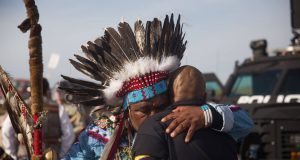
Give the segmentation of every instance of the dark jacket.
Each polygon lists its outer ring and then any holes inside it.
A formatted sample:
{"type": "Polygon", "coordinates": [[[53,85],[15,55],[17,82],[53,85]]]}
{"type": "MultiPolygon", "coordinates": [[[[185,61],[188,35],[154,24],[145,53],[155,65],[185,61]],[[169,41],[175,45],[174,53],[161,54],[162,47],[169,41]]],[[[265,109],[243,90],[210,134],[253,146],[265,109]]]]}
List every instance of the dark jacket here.
{"type": "Polygon", "coordinates": [[[167,110],[148,118],[141,126],[138,131],[136,139],[134,143],[133,152],[133,156],[136,157],[142,155],[145,157],[150,156],[150,157],[142,159],[160,159],[183,160],[237,160],[237,155],[236,144],[234,140],[228,135],[224,133],[210,129],[203,129],[199,130],[195,133],[191,142],[187,143],[183,142],[186,135],[186,132],[180,134],[174,138],[171,138],[168,134],[164,133],[166,128],[170,122],[166,123],[159,122],[162,118],[172,111],[167,110]]]}

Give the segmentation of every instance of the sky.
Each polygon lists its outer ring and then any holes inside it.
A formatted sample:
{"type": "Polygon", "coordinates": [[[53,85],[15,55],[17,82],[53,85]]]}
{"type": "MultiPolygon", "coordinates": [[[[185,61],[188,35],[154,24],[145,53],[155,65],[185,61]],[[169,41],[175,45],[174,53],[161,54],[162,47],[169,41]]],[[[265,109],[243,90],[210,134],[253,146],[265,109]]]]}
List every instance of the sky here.
{"type": "MultiPolygon", "coordinates": [[[[241,63],[244,59],[251,56],[251,51],[249,47],[249,41],[264,38],[268,40],[268,49],[283,48],[288,46],[292,37],[291,31],[290,12],[290,7],[289,0],[153,0],[149,1],[133,0],[120,1],[122,0],[39,0],[36,2],[40,15],[40,23],[42,27],[44,76],[48,78],[51,85],[60,80],[62,74],[77,78],[88,79],[86,76],[75,70],[69,62],[70,58],[74,59],[74,54],[84,55],[80,50],[80,46],[103,35],[104,28],[109,26],[114,27],[122,20],[126,21],[132,26],[137,19],[141,19],[144,22],[151,20],[155,17],[162,19],[168,14],[174,13],[176,16],[181,13],[183,25],[183,30],[186,34],[186,39],[188,43],[182,63],[195,66],[203,72],[215,72],[224,84],[233,70],[236,59],[241,63]],[[56,54],[60,55],[59,63],[55,69],[48,68],[49,59],[51,54],[56,54]]],[[[0,65],[15,78],[29,78],[29,56],[27,47],[29,34],[20,32],[17,27],[26,17],[25,7],[22,0],[0,0],[0,65]]]]}

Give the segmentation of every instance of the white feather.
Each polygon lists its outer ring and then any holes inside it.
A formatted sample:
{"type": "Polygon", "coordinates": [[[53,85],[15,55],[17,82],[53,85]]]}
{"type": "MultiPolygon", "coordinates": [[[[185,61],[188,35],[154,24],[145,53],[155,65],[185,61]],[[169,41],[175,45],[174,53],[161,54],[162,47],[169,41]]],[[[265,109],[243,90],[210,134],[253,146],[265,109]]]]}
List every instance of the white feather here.
{"type": "Polygon", "coordinates": [[[171,72],[177,69],[180,65],[180,61],[177,56],[172,56],[164,58],[163,58],[160,65],[159,66],[158,70],[163,71],[167,71],[171,72]]]}
{"type": "Polygon", "coordinates": [[[116,96],[117,91],[122,87],[123,83],[123,81],[119,80],[113,80],[112,82],[111,80],[110,86],[109,86],[105,89],[103,90],[105,97],[105,102],[110,105],[119,106],[122,101],[122,99],[117,97],[116,96]]]}
{"type": "Polygon", "coordinates": [[[121,71],[113,73],[113,79],[111,79],[110,84],[107,88],[103,90],[104,92],[106,103],[112,105],[121,105],[123,99],[116,97],[116,93],[122,88],[124,82],[132,78],[146,74],[151,72],[160,71],[164,71],[171,72],[178,68],[180,65],[180,60],[176,57],[178,56],[169,56],[171,57],[166,57],[162,58],[161,63],[149,57],[145,57],[141,58],[134,62],[127,62],[124,66],[124,67],[121,71]]]}

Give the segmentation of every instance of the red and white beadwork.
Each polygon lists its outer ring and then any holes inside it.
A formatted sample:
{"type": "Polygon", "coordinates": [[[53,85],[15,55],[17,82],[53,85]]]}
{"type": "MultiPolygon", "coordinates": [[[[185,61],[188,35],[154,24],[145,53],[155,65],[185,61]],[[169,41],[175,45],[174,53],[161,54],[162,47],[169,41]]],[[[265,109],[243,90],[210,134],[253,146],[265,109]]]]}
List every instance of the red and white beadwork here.
{"type": "Polygon", "coordinates": [[[138,77],[132,78],[124,83],[122,88],[117,92],[117,97],[122,97],[129,92],[153,85],[158,82],[162,80],[167,78],[168,77],[168,73],[163,71],[158,71],[156,72],[152,72],[138,77]]]}

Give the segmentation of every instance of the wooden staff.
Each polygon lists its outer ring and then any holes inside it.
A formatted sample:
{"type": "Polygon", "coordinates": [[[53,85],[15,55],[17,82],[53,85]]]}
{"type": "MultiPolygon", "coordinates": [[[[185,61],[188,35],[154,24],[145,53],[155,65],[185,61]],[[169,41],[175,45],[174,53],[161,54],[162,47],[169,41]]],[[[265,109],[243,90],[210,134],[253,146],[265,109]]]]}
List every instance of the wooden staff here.
{"type": "Polygon", "coordinates": [[[33,138],[33,147],[34,153],[33,151],[32,159],[42,159],[42,126],[37,124],[39,119],[40,115],[43,110],[43,100],[42,81],[43,75],[42,52],[42,44],[41,29],[42,29],[40,24],[38,24],[39,16],[38,10],[34,0],[22,0],[25,4],[28,19],[26,19],[18,26],[23,33],[24,33],[30,30],[29,43],[28,41],[29,54],[30,58],[29,59],[30,71],[31,93],[31,113],[34,119],[34,123],[33,138]]]}

